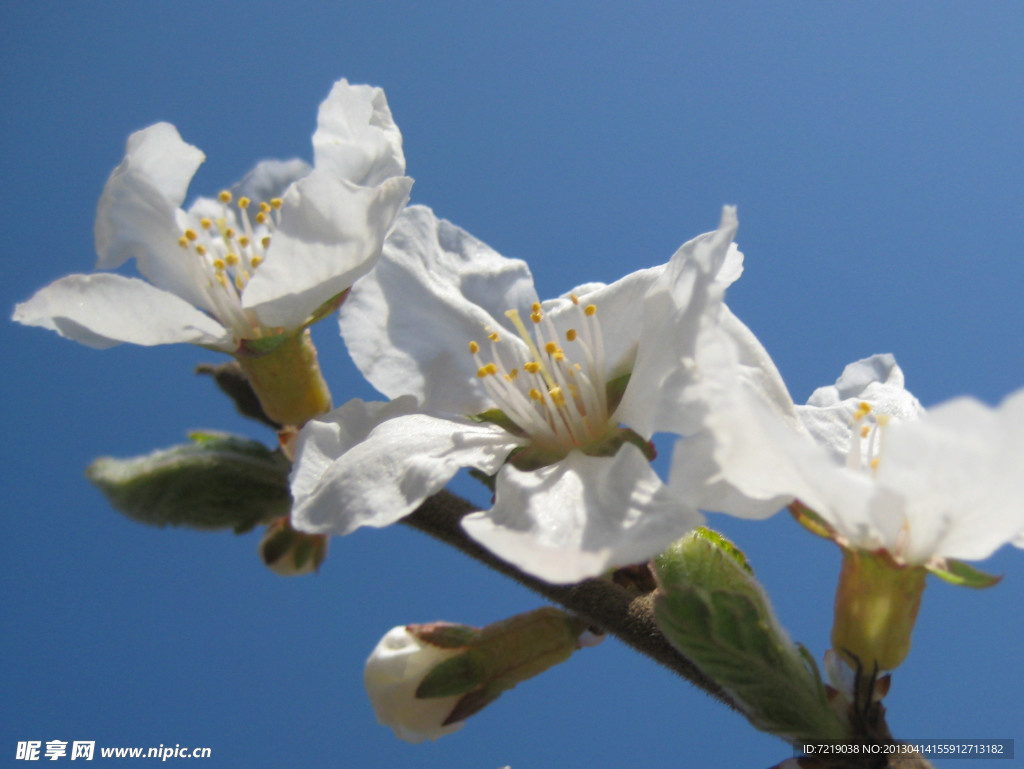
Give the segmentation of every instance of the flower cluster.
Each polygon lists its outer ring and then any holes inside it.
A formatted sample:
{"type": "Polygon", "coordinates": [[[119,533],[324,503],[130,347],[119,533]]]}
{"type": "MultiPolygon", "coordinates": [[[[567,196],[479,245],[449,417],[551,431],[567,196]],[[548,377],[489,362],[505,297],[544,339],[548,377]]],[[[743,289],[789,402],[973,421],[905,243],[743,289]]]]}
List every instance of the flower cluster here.
{"type": "MultiPolygon", "coordinates": [[[[14,319],[90,345],[189,343],[234,355],[270,419],[291,430],[290,518],[274,521],[276,563],[298,541],[315,555],[281,571],[306,572],[324,559],[326,536],[389,525],[409,516],[467,467],[493,491],[492,507],[461,518],[464,534],[500,559],[547,583],[572,584],[650,560],[704,522],[707,511],[760,519],[786,507],[809,529],[836,542],[844,552],[832,644],[852,668],[891,669],[906,655],[926,572],[978,587],[993,581],[960,561],[985,559],[1004,544],[1024,545],[1024,389],[994,408],[965,397],[926,411],[904,387],[904,375],[892,355],[876,355],[848,365],[837,381],[797,406],[766,349],[725,303],[726,290],[743,272],[735,207],[724,206],[717,228],[684,243],[667,261],[605,284],[584,283],[553,299],[540,299],[525,261],[507,258],[423,205],[411,205],[401,138],[382,90],[339,81],[319,108],[312,161],[264,161],[236,185],[183,207],[189,182],[205,157],[166,122],[133,133],[100,198],[95,228],[98,273],[61,278],[15,308],[14,319]],[[350,400],[333,411],[306,329],[335,311],[352,360],[383,400],[350,400]],[[665,480],[652,467],[654,433],[672,435],[671,468],[665,480]],[[132,259],[145,280],[110,272],[132,259]]],[[[409,684],[462,649],[491,660],[469,635],[439,651],[432,630],[397,629],[385,637],[367,669],[368,686],[389,692],[376,706],[383,720],[400,720],[413,738],[445,734],[510,683],[504,667],[455,691],[446,683],[407,711],[409,684]]],[[[713,593],[676,580],[672,601],[737,611],[731,588],[713,593]]],[[[662,600],[666,624],[702,655],[708,638],[671,615],[671,600],[662,600]]],[[[785,663],[810,682],[800,651],[765,632],[764,649],[785,648],[785,663]]],[[[557,653],[574,648],[582,628],[574,619],[557,653]]],[[[718,555],[746,581],[746,560],[718,555]]],[[[807,702],[825,701],[809,683],[807,702]]],[[[742,633],[729,642],[745,649],[742,633]]]]}

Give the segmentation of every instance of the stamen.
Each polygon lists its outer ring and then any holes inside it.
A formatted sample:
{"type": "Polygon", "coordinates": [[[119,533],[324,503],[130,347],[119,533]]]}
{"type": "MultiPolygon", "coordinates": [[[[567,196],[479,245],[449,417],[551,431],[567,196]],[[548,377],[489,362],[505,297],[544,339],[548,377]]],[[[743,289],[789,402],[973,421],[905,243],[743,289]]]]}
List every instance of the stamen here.
{"type": "MultiPolygon", "coordinates": [[[[227,190],[223,190],[219,193],[218,197],[221,202],[225,204],[229,204],[232,200],[232,193],[227,190]]],[[[248,200],[243,198],[239,200],[239,205],[241,205],[241,200],[248,200]]]]}
{"type": "Polygon", "coordinates": [[[489,363],[481,359],[481,345],[474,340],[467,345],[477,364],[477,376],[496,405],[517,425],[541,445],[557,451],[586,446],[606,440],[615,425],[608,415],[604,390],[606,386],[601,336],[594,305],[581,306],[577,297],[570,296],[583,323],[582,333],[575,327],[560,332],[539,302],[532,303],[530,316],[533,325],[529,330],[516,309],[505,313],[526,348],[509,346],[498,330],[485,329],[491,348],[489,363]],[[568,342],[574,343],[573,352],[583,352],[582,363],[570,360],[558,341],[563,337],[568,342]],[[527,380],[520,386],[520,367],[527,380]]]}

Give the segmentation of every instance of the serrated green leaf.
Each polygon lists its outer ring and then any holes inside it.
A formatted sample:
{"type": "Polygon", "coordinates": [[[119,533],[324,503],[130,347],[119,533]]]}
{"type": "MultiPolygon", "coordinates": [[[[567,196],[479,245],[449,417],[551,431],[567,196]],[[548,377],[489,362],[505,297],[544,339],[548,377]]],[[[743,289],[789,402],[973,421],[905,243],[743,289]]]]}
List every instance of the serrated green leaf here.
{"type": "Polygon", "coordinates": [[[793,643],[775,619],[766,595],[755,579],[743,553],[722,536],[709,530],[701,530],[684,537],[655,559],[654,568],[660,589],[655,601],[655,618],[666,637],[676,648],[733,695],[755,727],[786,738],[841,738],[844,734],[843,726],[828,704],[815,664],[793,643]]]}
{"type": "Polygon", "coordinates": [[[280,453],[248,439],[217,433],[192,433],[192,443],[156,451],[144,456],[127,459],[104,457],[95,460],[86,471],[87,476],[107,497],[114,508],[133,520],[155,526],[180,525],[206,530],[232,528],[240,532],[289,513],[291,502],[288,480],[290,464],[280,453]]]}

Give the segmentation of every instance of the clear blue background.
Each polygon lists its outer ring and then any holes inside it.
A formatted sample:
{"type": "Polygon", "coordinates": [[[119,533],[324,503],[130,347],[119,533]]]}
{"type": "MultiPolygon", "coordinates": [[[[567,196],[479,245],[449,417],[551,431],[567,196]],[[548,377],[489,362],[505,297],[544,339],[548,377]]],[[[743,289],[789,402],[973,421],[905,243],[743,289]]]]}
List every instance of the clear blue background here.
{"type": "MultiPolygon", "coordinates": [[[[846,363],[876,352],[895,352],[912,389],[926,405],[968,392],[992,403],[1024,384],[1024,5],[1013,2],[415,3],[55,2],[0,4],[0,203],[6,308],[63,274],[91,270],[94,204],[131,131],[168,119],[208,155],[191,193],[215,194],[264,157],[309,157],[317,106],[338,77],[383,86],[403,135],[414,197],[506,254],[530,261],[542,296],[665,261],[682,241],[716,226],[721,204],[738,203],[747,269],[728,301],[768,347],[798,401],[836,378],[846,363]]],[[[259,537],[151,529],[119,517],[83,478],[95,455],[133,455],[182,441],[189,428],[229,429],[272,442],[271,433],[241,419],[192,367],[214,355],[184,346],[93,351],[43,331],[8,324],[3,330],[3,533],[0,537],[0,765],[12,764],[17,740],[95,740],[98,745],[209,745],[212,767],[368,766],[470,768],[768,767],[790,755],[789,748],[612,639],[501,698],[454,736],[421,746],[407,746],[375,723],[361,686],[361,661],[392,624],[440,619],[483,624],[539,605],[533,595],[401,526],[336,540],[319,576],[283,580],[262,567],[254,552],[259,537]]],[[[1016,738],[1023,754],[1022,553],[1007,549],[983,565],[1007,579],[982,593],[930,583],[909,659],[894,675],[889,722],[900,737],[1016,738]]],[[[766,523],[713,520],[748,551],[786,626],[820,658],[828,644],[837,550],[778,515],[766,523]]],[[[372,394],[353,369],[330,320],[316,334],[336,401],[372,394]]]]}

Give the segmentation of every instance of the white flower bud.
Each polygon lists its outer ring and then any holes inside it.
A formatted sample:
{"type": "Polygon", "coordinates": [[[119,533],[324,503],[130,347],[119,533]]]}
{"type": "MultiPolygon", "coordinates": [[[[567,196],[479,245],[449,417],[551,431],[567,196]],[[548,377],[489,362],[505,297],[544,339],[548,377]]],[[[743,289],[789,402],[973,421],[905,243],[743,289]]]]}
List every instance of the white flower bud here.
{"type": "Polygon", "coordinates": [[[417,743],[427,739],[433,740],[456,731],[464,725],[464,721],[443,725],[461,698],[462,694],[440,698],[417,699],[415,694],[421,682],[439,663],[462,653],[464,648],[443,648],[423,642],[408,631],[406,626],[396,626],[384,636],[367,660],[364,672],[364,683],[379,723],[390,726],[398,737],[408,742],[417,743]]]}

